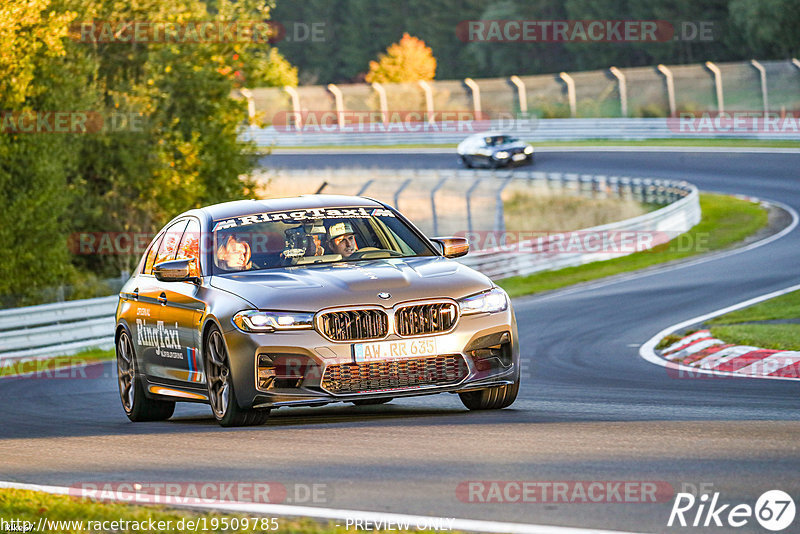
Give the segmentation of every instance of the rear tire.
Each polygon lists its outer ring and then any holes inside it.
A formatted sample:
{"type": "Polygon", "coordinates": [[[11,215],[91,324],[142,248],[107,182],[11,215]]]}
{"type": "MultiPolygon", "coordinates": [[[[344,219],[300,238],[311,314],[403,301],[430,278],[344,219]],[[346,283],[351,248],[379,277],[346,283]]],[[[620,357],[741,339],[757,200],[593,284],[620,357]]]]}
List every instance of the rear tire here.
{"type": "Polygon", "coordinates": [[[218,423],[224,427],[247,426],[261,425],[267,421],[270,411],[269,409],[243,409],[239,407],[235,397],[233,380],[230,368],[230,362],[221,333],[216,326],[212,326],[207,333],[204,348],[204,359],[209,400],[214,415],[218,423]]]}
{"type": "Polygon", "coordinates": [[[492,387],[458,394],[463,404],[470,410],[483,410],[502,409],[511,405],[515,400],[518,393],[520,383],[519,379],[512,384],[492,387]]]}
{"type": "Polygon", "coordinates": [[[473,164],[470,161],[467,156],[460,156],[460,161],[462,165],[466,168],[471,169],[473,168],[473,164]]]}
{"type": "Polygon", "coordinates": [[[169,419],[174,414],[175,402],[153,399],[146,397],[143,382],[143,377],[139,375],[135,354],[132,343],[127,331],[123,331],[117,340],[116,347],[117,368],[119,392],[123,408],[127,416],[132,422],[161,421],[169,419]]]}
{"type": "Polygon", "coordinates": [[[391,402],[394,398],[383,398],[379,399],[365,399],[361,400],[351,401],[355,406],[363,406],[378,405],[387,403],[391,402]]]}

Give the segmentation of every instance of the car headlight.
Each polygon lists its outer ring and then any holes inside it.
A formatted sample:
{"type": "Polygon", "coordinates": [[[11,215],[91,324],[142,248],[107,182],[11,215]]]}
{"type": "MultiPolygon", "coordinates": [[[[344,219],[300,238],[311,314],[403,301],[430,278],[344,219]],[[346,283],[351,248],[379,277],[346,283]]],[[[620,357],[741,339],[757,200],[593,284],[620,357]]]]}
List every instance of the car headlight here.
{"type": "Polygon", "coordinates": [[[268,332],[292,330],[307,329],[313,329],[313,313],[306,313],[274,311],[244,310],[234,315],[233,322],[239,329],[248,332],[268,332]]]}
{"type": "Polygon", "coordinates": [[[505,292],[499,286],[492,289],[478,294],[463,298],[458,301],[462,315],[481,313],[494,313],[503,311],[508,308],[508,298],[505,292]]]}
{"type": "Polygon", "coordinates": [[[534,152],[534,148],[531,146],[529,145],[525,147],[523,151],[526,154],[531,154],[534,152]]]}
{"type": "Polygon", "coordinates": [[[506,159],[509,157],[509,153],[506,151],[499,151],[495,154],[495,158],[500,159],[506,159]]]}

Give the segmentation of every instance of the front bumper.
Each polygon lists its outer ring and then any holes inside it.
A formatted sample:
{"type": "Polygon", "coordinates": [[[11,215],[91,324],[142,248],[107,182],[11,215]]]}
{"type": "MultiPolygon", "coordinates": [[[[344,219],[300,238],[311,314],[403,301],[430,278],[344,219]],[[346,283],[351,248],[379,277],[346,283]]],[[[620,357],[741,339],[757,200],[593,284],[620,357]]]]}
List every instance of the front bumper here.
{"type": "MultiPolygon", "coordinates": [[[[436,334],[419,338],[436,337],[436,355],[386,360],[361,364],[354,361],[353,342],[331,342],[314,330],[293,331],[267,334],[245,333],[232,327],[224,333],[230,359],[237,402],[241,408],[292,406],[309,406],[374,398],[416,396],[444,392],[460,392],[513,383],[519,379],[519,355],[517,328],[511,305],[505,312],[461,316],[455,329],[445,334],[436,334]]],[[[399,337],[391,335],[384,341],[401,341],[399,337]]]]}

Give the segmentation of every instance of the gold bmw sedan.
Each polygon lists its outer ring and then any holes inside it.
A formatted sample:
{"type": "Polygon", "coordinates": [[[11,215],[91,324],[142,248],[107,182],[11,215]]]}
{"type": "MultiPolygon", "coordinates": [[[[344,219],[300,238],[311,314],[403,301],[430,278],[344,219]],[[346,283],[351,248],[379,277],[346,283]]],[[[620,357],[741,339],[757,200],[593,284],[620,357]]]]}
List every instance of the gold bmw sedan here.
{"type": "Polygon", "coordinates": [[[462,238],[427,238],[396,210],[375,200],[348,196],[310,195],[296,198],[236,201],[188,211],[175,218],[158,233],[120,293],[115,333],[119,388],[122,405],[131,421],[165,420],[172,416],[176,401],[208,403],[221,426],[264,424],[271,409],[287,406],[319,406],[334,402],[381,404],[394,398],[455,392],[470,410],[505,408],[515,402],[520,382],[518,335],[510,298],[487,277],[451,259],[468,254],[469,244],[462,238]]]}

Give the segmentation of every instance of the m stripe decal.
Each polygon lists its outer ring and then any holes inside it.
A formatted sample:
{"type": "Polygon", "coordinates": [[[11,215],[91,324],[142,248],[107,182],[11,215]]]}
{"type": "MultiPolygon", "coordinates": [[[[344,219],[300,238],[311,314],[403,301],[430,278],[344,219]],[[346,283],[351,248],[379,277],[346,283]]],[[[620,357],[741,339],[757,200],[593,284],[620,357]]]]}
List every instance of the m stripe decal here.
{"type": "Polygon", "coordinates": [[[197,362],[196,348],[187,348],[187,359],[189,370],[189,380],[193,382],[201,382],[201,375],[198,371],[197,362]]]}

